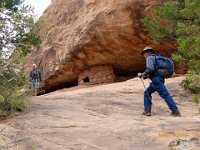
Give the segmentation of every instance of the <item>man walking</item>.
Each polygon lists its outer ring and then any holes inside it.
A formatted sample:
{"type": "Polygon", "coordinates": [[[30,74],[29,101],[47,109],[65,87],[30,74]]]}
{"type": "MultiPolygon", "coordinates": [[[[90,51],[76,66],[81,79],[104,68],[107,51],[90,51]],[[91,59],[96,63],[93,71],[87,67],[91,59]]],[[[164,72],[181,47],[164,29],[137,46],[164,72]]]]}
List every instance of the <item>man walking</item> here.
{"type": "Polygon", "coordinates": [[[152,100],[151,94],[157,91],[162,98],[164,99],[167,104],[169,108],[172,112],[171,115],[174,116],[181,116],[176,104],[173,99],[170,95],[165,85],[164,86],[165,78],[158,74],[155,67],[156,63],[156,59],[155,50],[154,50],[150,47],[145,47],[143,51],[141,53],[146,59],[146,70],[142,73],[138,73],[138,77],[143,78],[150,78],[151,82],[152,81],[147,89],[145,90],[144,95],[144,111],[142,114],[146,116],[151,116],[151,112],[152,100]]]}
{"type": "Polygon", "coordinates": [[[30,73],[30,81],[29,79],[30,83],[30,88],[31,86],[33,96],[36,96],[37,94],[37,90],[40,86],[40,82],[42,81],[41,74],[40,70],[38,68],[37,70],[37,65],[35,64],[33,64],[32,67],[33,68],[31,72],[30,73]]]}

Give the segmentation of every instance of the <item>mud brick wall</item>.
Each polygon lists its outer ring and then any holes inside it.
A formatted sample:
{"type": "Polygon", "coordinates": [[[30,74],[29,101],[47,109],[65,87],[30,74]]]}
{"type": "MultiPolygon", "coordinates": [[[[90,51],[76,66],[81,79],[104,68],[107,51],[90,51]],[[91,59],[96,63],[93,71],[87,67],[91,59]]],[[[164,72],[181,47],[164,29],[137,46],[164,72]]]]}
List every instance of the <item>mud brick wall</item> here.
{"type": "Polygon", "coordinates": [[[78,84],[81,85],[97,84],[104,83],[112,83],[114,82],[116,77],[114,73],[113,68],[110,66],[104,66],[100,65],[102,66],[96,66],[83,71],[83,72],[80,73],[78,77],[78,84]]]}

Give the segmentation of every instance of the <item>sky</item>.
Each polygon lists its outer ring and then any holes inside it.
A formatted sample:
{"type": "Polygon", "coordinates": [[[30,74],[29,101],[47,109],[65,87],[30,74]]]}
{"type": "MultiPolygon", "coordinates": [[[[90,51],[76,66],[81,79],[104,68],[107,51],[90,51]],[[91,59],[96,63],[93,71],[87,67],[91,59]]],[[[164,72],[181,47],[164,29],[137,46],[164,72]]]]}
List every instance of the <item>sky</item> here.
{"type": "Polygon", "coordinates": [[[25,0],[23,4],[28,5],[30,5],[34,7],[35,8],[34,12],[35,10],[35,14],[37,17],[41,16],[44,11],[48,6],[51,2],[53,0],[25,0]]]}

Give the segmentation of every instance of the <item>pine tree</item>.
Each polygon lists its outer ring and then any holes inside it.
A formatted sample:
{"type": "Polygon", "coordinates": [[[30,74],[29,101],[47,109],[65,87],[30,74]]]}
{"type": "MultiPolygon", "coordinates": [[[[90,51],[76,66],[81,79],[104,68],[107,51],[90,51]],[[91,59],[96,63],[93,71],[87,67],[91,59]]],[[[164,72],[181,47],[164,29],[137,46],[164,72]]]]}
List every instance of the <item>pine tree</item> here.
{"type": "Polygon", "coordinates": [[[196,93],[200,92],[200,0],[168,0],[170,1],[165,1],[161,4],[155,5],[152,12],[154,17],[147,17],[142,20],[142,22],[145,26],[150,36],[155,40],[167,40],[176,41],[178,49],[177,53],[173,55],[173,59],[183,66],[188,68],[188,74],[189,74],[182,84],[184,87],[196,93]]]}
{"type": "Polygon", "coordinates": [[[25,80],[25,76],[22,70],[23,66],[23,61],[24,57],[30,50],[32,45],[38,45],[40,42],[39,36],[37,34],[35,27],[33,15],[33,9],[29,6],[22,5],[23,1],[21,0],[0,0],[0,100],[0,120],[12,112],[16,110],[25,110],[26,106],[24,105],[23,98],[20,94],[19,90],[23,85],[25,80]]]}

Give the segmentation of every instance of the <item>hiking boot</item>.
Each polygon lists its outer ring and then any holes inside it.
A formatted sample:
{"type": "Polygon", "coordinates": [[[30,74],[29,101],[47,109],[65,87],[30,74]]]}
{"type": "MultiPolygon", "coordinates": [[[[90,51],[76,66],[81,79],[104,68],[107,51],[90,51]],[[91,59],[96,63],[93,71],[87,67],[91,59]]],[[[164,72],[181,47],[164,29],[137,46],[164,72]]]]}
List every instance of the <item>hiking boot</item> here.
{"type": "Polygon", "coordinates": [[[181,117],[181,115],[179,111],[175,111],[177,112],[173,112],[172,111],[171,116],[176,117],[181,117]]]}
{"type": "Polygon", "coordinates": [[[151,116],[151,111],[145,111],[141,114],[147,116],[151,116]]]}

